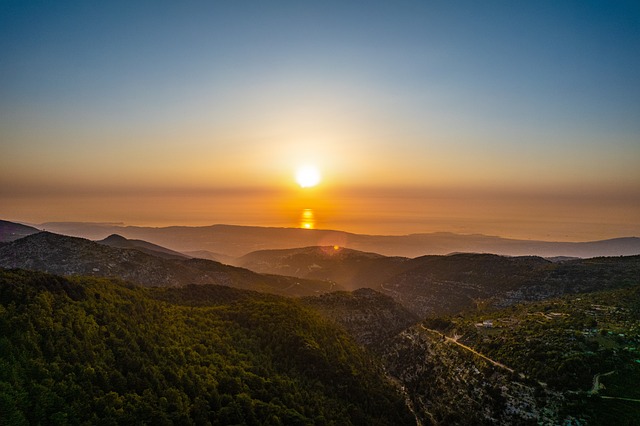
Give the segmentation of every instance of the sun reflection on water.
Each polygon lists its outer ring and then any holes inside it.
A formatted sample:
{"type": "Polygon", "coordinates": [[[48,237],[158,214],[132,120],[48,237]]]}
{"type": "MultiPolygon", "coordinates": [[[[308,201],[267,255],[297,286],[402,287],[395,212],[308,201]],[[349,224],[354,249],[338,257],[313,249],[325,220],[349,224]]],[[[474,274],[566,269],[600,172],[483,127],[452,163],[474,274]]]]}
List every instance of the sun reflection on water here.
{"type": "Polygon", "coordinates": [[[307,229],[315,229],[315,217],[314,212],[312,209],[306,208],[308,209],[303,209],[303,210],[300,217],[300,228],[307,229]]]}

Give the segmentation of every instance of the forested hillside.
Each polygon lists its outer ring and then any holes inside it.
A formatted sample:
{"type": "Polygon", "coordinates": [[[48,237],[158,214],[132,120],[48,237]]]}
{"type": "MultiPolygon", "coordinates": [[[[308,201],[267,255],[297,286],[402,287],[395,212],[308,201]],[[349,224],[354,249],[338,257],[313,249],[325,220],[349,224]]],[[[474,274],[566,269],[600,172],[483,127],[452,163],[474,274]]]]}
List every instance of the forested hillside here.
{"type": "Polygon", "coordinates": [[[640,285],[629,288],[569,296],[513,306],[505,309],[478,311],[446,318],[432,318],[422,323],[422,329],[434,329],[459,343],[472,348],[490,358],[509,367],[532,384],[544,384],[544,389],[550,389],[565,395],[561,415],[582,419],[580,424],[625,425],[640,425],[640,304],[640,285]]]}
{"type": "Polygon", "coordinates": [[[303,300],[344,327],[360,342],[382,358],[387,371],[401,383],[416,414],[424,424],[466,425],[473,424],[504,425],[544,424],[549,425],[640,425],[640,394],[637,385],[640,381],[640,285],[626,288],[571,295],[499,308],[484,306],[452,316],[434,316],[412,326],[411,315],[406,315],[406,310],[386,296],[369,289],[358,290],[352,293],[339,292],[303,300]]]}
{"type": "Polygon", "coordinates": [[[388,340],[418,321],[419,317],[396,302],[390,297],[370,289],[363,288],[352,292],[335,292],[319,296],[303,298],[303,302],[317,310],[326,317],[336,322],[342,326],[361,344],[374,352],[378,353],[383,350],[388,340]]]}
{"type": "Polygon", "coordinates": [[[473,254],[469,253],[446,256],[426,256],[410,260],[411,268],[382,283],[381,290],[420,316],[447,315],[488,306],[503,307],[522,302],[543,300],[567,294],[584,293],[640,285],[640,256],[610,257],[572,260],[554,263],[538,257],[508,257],[486,254],[473,254]]]}
{"type": "Polygon", "coordinates": [[[342,330],[294,300],[215,286],[191,286],[180,289],[147,289],[101,278],[63,278],[42,273],[17,270],[0,270],[0,408],[5,424],[155,424],[270,424],[387,425],[416,424],[398,392],[383,376],[381,367],[342,330]]]}

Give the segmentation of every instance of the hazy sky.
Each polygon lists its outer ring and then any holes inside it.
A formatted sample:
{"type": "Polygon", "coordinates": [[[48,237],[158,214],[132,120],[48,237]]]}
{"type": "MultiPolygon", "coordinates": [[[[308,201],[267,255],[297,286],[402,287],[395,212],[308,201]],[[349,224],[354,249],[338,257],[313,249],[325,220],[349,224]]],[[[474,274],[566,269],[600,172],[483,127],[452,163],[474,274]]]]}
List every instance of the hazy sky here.
{"type": "Polygon", "coordinates": [[[118,221],[149,225],[231,223],[298,227],[306,209],[314,210],[314,226],[375,233],[443,231],[474,232],[551,239],[583,239],[640,234],[640,3],[636,1],[457,1],[385,2],[308,1],[274,2],[215,1],[0,1],[0,217],[35,222],[52,220],[118,221]],[[293,175],[300,164],[316,164],[324,177],[320,186],[305,190],[296,187],[293,175]]]}

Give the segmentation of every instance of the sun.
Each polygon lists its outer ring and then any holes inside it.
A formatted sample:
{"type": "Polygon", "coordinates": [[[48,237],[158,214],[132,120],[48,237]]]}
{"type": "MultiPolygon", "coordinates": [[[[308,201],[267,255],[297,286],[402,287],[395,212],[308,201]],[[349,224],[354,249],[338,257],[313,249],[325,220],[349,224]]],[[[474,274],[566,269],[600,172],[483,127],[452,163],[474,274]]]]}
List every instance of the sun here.
{"type": "Polygon", "coordinates": [[[311,165],[305,165],[298,168],[295,175],[296,181],[302,188],[307,188],[315,186],[320,182],[321,178],[320,173],[316,167],[311,165]]]}

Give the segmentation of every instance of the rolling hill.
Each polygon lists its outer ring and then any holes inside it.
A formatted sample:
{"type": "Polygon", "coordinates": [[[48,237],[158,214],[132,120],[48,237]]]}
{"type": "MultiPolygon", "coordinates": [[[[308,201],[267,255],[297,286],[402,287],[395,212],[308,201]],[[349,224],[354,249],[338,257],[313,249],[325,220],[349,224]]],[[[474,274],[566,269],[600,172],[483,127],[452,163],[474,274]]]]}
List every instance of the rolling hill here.
{"type": "Polygon", "coordinates": [[[97,243],[116,248],[130,249],[134,249],[148,254],[167,259],[185,259],[191,257],[189,256],[142,240],[135,240],[127,239],[117,234],[113,234],[106,238],[97,242],[97,243]]]}
{"type": "Polygon", "coordinates": [[[503,306],[529,300],[539,300],[568,293],[588,292],[637,284],[640,279],[640,256],[581,259],[553,262],[534,256],[509,257],[485,254],[458,254],[446,256],[424,256],[412,259],[385,256],[357,251],[336,246],[254,252],[240,259],[239,263],[264,274],[203,259],[166,258],[170,251],[142,241],[132,242],[116,237],[109,238],[129,247],[133,245],[142,246],[147,252],[112,247],[86,240],[49,233],[39,233],[11,242],[0,248],[0,266],[26,268],[66,275],[70,274],[115,277],[149,286],[182,286],[190,284],[218,284],[293,296],[311,295],[343,289],[372,288],[387,294],[419,316],[454,313],[484,305],[503,306]]]}
{"type": "Polygon", "coordinates": [[[127,226],[120,224],[104,224],[61,222],[50,222],[38,226],[54,232],[92,239],[102,239],[114,233],[133,239],[142,239],[181,252],[203,250],[235,257],[239,257],[254,251],[270,249],[284,249],[317,246],[338,246],[390,256],[414,257],[426,255],[442,255],[457,252],[489,253],[514,256],[535,255],[543,257],[565,256],[586,258],[602,256],[624,256],[640,254],[640,238],[629,237],[587,242],[564,242],[521,240],[482,235],[463,235],[445,232],[391,236],[353,234],[341,231],[223,225],[217,225],[197,227],[175,226],[158,228],[127,226]]]}
{"type": "Polygon", "coordinates": [[[40,232],[40,230],[36,228],[29,226],[13,222],[2,220],[0,220],[0,243],[9,242],[16,240],[25,236],[40,232]]]}
{"type": "Polygon", "coordinates": [[[414,412],[423,424],[465,425],[470,424],[532,424],[635,425],[640,414],[640,392],[637,386],[640,374],[640,284],[625,288],[576,294],[513,305],[507,308],[484,307],[449,316],[432,316],[418,323],[413,322],[404,309],[388,298],[367,288],[350,293],[340,292],[302,299],[306,303],[346,329],[355,339],[382,358],[386,369],[403,388],[414,412]]]}
{"type": "Polygon", "coordinates": [[[317,279],[335,282],[347,290],[353,290],[364,287],[371,288],[377,288],[384,282],[405,269],[409,259],[398,257],[388,257],[373,253],[367,253],[336,246],[327,246],[323,247],[309,247],[296,249],[266,250],[253,252],[239,258],[233,264],[261,273],[278,274],[294,276],[302,278],[317,279]]]}
{"type": "Polygon", "coordinates": [[[0,247],[0,267],[11,268],[21,268],[53,273],[61,275],[77,275],[107,277],[113,277],[147,286],[183,286],[191,284],[216,284],[293,296],[312,295],[339,288],[330,283],[289,277],[263,275],[244,269],[221,264],[217,262],[201,259],[166,258],[164,253],[151,255],[136,249],[127,249],[117,248],[84,239],[60,235],[47,232],[40,232],[12,242],[0,247]]]}
{"type": "Polygon", "coordinates": [[[360,288],[372,288],[391,296],[404,306],[420,316],[439,314],[448,314],[485,305],[504,306],[528,300],[539,300],[567,293],[588,292],[640,284],[640,256],[610,257],[553,261],[534,256],[510,257],[487,254],[462,253],[443,256],[424,256],[412,259],[386,256],[333,247],[310,247],[298,249],[258,251],[239,258],[237,264],[258,272],[269,273],[285,273],[296,277],[329,280],[349,290],[360,288]]]}
{"type": "Polygon", "coordinates": [[[12,424],[87,423],[170,423],[407,424],[480,424],[610,424],[613,419],[633,425],[637,395],[638,293],[640,286],[640,256],[577,259],[554,262],[535,256],[511,257],[469,253],[414,258],[393,258],[336,247],[321,247],[252,253],[244,261],[284,271],[340,277],[347,283],[377,282],[379,292],[367,288],[349,292],[328,292],[340,286],[301,278],[267,275],[202,259],[164,258],[165,253],[109,246],[83,239],[42,232],[0,246],[0,266],[27,268],[72,276],[66,278],[21,270],[0,271],[0,355],[4,367],[0,375],[3,414],[12,424]],[[598,376],[607,389],[589,390],[589,384],[598,376]],[[298,300],[285,299],[277,295],[310,296],[298,300]],[[385,371],[398,386],[391,386],[385,371]],[[116,277],[129,283],[102,277],[116,277]]]}
{"type": "Polygon", "coordinates": [[[522,302],[541,300],[566,294],[581,293],[628,287],[640,284],[640,256],[612,257],[573,260],[559,263],[554,263],[538,257],[510,257],[474,254],[459,254],[448,256],[427,256],[410,260],[412,267],[391,278],[379,287],[382,291],[421,316],[454,313],[487,305],[500,307],[522,302]]]}

